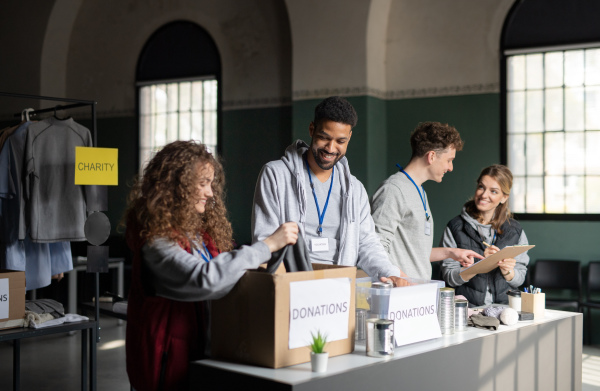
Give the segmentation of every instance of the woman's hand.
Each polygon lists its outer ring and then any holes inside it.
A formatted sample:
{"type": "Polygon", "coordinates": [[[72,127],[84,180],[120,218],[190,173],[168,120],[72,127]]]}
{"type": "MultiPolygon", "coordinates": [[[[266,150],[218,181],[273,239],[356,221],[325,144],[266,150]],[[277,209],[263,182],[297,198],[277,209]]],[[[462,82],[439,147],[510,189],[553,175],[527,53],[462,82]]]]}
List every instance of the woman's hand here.
{"type": "Polygon", "coordinates": [[[508,258],[500,261],[498,265],[502,274],[507,281],[511,281],[514,277],[514,268],[516,264],[516,260],[512,258],[508,258]]]}
{"type": "Polygon", "coordinates": [[[484,257],[486,257],[486,258],[495,253],[499,251],[500,251],[500,249],[494,245],[490,245],[492,246],[487,247],[484,252],[484,257]]]}
{"type": "Polygon", "coordinates": [[[298,227],[297,223],[293,222],[288,222],[283,224],[271,235],[265,239],[264,238],[264,242],[269,248],[270,252],[274,252],[279,250],[285,246],[289,244],[295,244],[298,238],[298,227]]]}

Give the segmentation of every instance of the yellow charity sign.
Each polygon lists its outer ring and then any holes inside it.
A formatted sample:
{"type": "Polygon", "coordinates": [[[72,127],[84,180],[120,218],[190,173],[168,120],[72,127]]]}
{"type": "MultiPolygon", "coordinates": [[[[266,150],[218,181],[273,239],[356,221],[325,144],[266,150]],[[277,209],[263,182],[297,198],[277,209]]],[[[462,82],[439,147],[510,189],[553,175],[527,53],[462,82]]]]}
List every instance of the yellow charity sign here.
{"type": "Polygon", "coordinates": [[[113,148],[76,147],[75,174],[75,185],[118,185],[118,149],[113,148]]]}

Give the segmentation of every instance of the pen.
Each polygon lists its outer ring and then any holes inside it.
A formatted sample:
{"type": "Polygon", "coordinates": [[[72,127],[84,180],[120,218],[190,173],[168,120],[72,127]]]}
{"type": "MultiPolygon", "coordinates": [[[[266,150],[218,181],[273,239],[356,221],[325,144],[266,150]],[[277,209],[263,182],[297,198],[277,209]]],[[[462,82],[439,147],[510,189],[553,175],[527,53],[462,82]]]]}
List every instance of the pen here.
{"type": "Polygon", "coordinates": [[[486,247],[490,247],[491,245],[484,241],[482,242],[486,247]]]}

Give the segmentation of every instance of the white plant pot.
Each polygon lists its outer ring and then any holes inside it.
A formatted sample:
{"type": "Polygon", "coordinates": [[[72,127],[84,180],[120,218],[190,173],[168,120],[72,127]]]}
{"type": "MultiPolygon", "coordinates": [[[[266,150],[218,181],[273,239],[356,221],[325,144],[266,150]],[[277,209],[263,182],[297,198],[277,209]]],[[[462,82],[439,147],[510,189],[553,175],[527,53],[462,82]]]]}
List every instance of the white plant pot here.
{"type": "Polygon", "coordinates": [[[327,368],[328,359],[329,355],[328,352],[318,353],[311,352],[310,354],[311,358],[311,367],[313,372],[322,373],[322,372],[326,372],[327,368]]]}

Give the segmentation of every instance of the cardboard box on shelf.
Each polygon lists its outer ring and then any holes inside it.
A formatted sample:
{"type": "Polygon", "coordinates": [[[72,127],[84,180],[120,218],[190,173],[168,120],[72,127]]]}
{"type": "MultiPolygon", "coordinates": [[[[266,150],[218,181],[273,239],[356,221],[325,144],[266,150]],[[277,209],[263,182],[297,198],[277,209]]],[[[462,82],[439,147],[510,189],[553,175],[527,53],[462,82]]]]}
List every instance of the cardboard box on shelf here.
{"type": "Polygon", "coordinates": [[[25,271],[16,271],[4,269],[0,269],[0,329],[16,327],[22,327],[22,323],[19,324],[18,320],[24,318],[25,310],[25,271]]]}
{"type": "Polygon", "coordinates": [[[315,280],[344,281],[348,279],[348,302],[337,309],[342,311],[343,318],[348,321],[346,338],[328,342],[325,350],[329,352],[329,357],[350,353],[354,350],[355,302],[355,284],[356,268],[332,265],[313,264],[313,271],[269,274],[263,271],[247,271],[230,293],[221,299],[213,301],[211,305],[211,354],[213,358],[240,362],[273,368],[278,368],[311,361],[309,346],[290,348],[290,326],[293,315],[290,305],[290,284],[315,280]]]}

